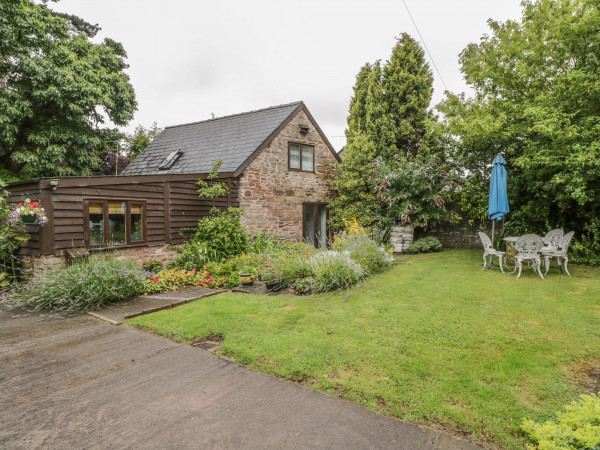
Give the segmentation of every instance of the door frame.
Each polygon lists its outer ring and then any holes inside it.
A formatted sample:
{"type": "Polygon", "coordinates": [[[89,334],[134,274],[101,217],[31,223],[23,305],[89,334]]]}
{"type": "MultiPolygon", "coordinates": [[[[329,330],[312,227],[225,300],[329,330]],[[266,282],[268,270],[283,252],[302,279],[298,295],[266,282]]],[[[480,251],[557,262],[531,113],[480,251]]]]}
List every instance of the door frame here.
{"type": "Polygon", "coordinates": [[[313,244],[315,248],[319,248],[319,239],[317,231],[318,229],[318,206],[326,206],[326,228],[325,233],[326,239],[330,238],[330,229],[329,225],[330,211],[328,206],[328,202],[302,202],[302,238],[306,241],[304,236],[306,227],[305,218],[305,209],[312,206],[314,208],[313,217],[313,244]]]}

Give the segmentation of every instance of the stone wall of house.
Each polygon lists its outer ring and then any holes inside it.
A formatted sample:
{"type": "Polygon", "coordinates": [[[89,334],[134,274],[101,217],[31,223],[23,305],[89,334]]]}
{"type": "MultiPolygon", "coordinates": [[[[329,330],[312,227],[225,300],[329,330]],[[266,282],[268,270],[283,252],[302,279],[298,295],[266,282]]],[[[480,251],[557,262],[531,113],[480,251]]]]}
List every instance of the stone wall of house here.
{"type": "MultiPolygon", "coordinates": [[[[438,238],[444,248],[481,248],[482,246],[478,233],[480,231],[485,232],[491,239],[492,231],[492,225],[490,220],[482,224],[471,226],[464,221],[456,225],[439,225],[432,228],[425,232],[417,230],[415,239],[430,236],[438,238]]],[[[496,224],[496,234],[501,233],[502,227],[501,222],[496,224]]]]}
{"type": "Polygon", "coordinates": [[[320,202],[328,202],[333,193],[330,183],[333,173],[333,165],[336,161],[331,151],[305,113],[301,110],[253,161],[244,171],[240,181],[240,206],[245,212],[242,221],[251,235],[259,231],[299,241],[303,236],[303,203],[320,202]],[[314,146],[314,161],[315,173],[310,172],[290,171],[288,167],[288,142],[305,144],[314,146]],[[309,129],[308,133],[300,133],[300,125],[307,125],[309,129]]]}
{"type": "MultiPolygon", "coordinates": [[[[158,259],[165,265],[171,264],[177,252],[176,247],[169,245],[163,245],[161,246],[149,246],[125,248],[116,248],[105,250],[94,250],[89,253],[89,259],[100,258],[113,258],[120,261],[129,260],[141,266],[143,261],[149,259],[158,259]]],[[[44,255],[42,256],[22,256],[22,268],[26,278],[31,278],[35,275],[36,277],[50,270],[54,270],[66,267],[66,260],[65,256],[44,255]]]]}

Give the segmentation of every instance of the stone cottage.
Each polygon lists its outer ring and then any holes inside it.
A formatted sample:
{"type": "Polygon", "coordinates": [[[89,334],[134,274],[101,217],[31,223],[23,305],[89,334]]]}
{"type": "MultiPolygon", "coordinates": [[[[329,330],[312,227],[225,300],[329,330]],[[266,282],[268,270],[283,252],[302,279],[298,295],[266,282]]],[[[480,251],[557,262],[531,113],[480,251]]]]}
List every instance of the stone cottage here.
{"type": "Polygon", "coordinates": [[[340,158],[302,101],[199,122],[167,127],[120,176],[44,178],[13,183],[9,186],[12,202],[22,201],[26,194],[41,201],[49,220],[43,228],[36,225],[25,226],[33,238],[22,246],[21,253],[30,264],[63,265],[65,254],[120,249],[120,254],[131,259],[159,258],[166,261],[174,255],[170,245],[180,243],[185,239],[185,228],[194,227],[199,219],[207,215],[213,205],[222,208],[233,206],[244,209],[243,223],[251,233],[263,232],[297,240],[305,240],[319,247],[325,246],[327,236],[328,202],[333,194],[330,183],[334,165],[340,158]],[[223,161],[218,180],[228,184],[228,196],[210,200],[198,198],[196,180],[205,179],[218,159],[223,161]]]}

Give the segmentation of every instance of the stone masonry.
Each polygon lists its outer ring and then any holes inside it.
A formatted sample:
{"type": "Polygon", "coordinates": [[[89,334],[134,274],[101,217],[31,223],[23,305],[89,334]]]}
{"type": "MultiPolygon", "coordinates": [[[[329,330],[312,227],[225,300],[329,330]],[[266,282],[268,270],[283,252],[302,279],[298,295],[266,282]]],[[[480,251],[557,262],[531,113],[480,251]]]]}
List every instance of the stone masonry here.
{"type": "Polygon", "coordinates": [[[253,161],[244,171],[240,181],[240,207],[246,212],[241,221],[252,235],[258,231],[300,241],[303,236],[303,203],[328,202],[333,195],[330,181],[333,175],[333,166],[336,160],[331,151],[305,113],[301,110],[253,161]],[[288,170],[288,142],[305,144],[314,146],[314,161],[315,173],[288,170]],[[300,125],[307,125],[309,129],[308,133],[300,133],[300,125]]]}
{"type": "Polygon", "coordinates": [[[390,236],[390,242],[394,249],[394,253],[403,253],[413,244],[414,238],[414,228],[409,226],[401,227],[395,226],[397,227],[393,227],[390,236]]]}
{"type": "MultiPolygon", "coordinates": [[[[492,229],[490,220],[482,224],[471,226],[464,222],[456,225],[441,225],[435,226],[425,232],[419,232],[416,238],[428,237],[430,236],[438,238],[444,248],[481,248],[482,244],[478,234],[479,231],[486,233],[490,238],[492,229]]],[[[502,232],[502,227],[501,223],[497,223],[496,230],[496,235],[502,232]]]]}
{"type": "MultiPolygon", "coordinates": [[[[92,250],[89,254],[91,259],[107,257],[122,261],[129,260],[141,266],[144,260],[153,259],[158,259],[165,265],[171,263],[177,253],[175,246],[167,245],[161,246],[145,246],[125,248],[116,248],[105,250],[92,250]]],[[[49,270],[54,270],[62,268],[66,266],[66,260],[64,256],[43,255],[41,256],[22,256],[22,268],[27,278],[30,278],[34,274],[38,276],[49,270]]]]}

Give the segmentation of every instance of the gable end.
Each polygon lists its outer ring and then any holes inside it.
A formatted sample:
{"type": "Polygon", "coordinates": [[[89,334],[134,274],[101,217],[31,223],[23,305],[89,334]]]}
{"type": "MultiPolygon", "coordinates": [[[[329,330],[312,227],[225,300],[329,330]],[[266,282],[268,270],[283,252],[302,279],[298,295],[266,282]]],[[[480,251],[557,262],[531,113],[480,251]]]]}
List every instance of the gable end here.
{"type": "Polygon", "coordinates": [[[238,168],[233,175],[237,178],[244,170],[271,142],[289,123],[300,111],[304,111],[306,115],[323,140],[334,157],[340,163],[341,159],[321,129],[316,122],[314,118],[305,105],[303,101],[290,114],[264,141],[238,168]]]}

